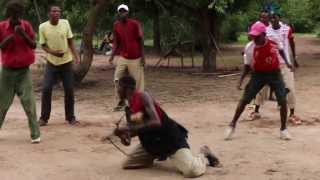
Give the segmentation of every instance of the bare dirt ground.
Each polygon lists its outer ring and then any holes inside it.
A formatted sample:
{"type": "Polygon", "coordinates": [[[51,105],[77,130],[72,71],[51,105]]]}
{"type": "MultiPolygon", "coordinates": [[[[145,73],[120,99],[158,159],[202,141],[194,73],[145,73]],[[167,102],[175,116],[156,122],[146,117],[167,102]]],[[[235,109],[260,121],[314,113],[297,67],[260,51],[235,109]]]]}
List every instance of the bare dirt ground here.
{"type": "MultiPolygon", "coordinates": [[[[147,87],[163,106],[171,116],[190,130],[190,143],[194,153],[198,153],[199,147],[204,144],[209,145],[221,160],[223,168],[209,168],[206,174],[198,179],[241,180],[255,179],[260,180],[318,180],[320,176],[320,141],[318,137],[320,133],[320,114],[319,110],[320,80],[319,72],[320,62],[319,40],[309,37],[298,37],[297,42],[298,52],[301,68],[296,72],[297,110],[297,114],[302,117],[304,123],[300,126],[288,126],[294,139],[288,142],[279,140],[279,113],[274,102],[268,102],[262,109],[263,119],[252,122],[242,120],[239,124],[234,141],[223,141],[224,131],[233,114],[237,101],[242,93],[235,88],[238,76],[219,78],[212,76],[191,75],[187,73],[170,69],[161,69],[148,68],[146,71],[147,87]]],[[[150,169],[127,171],[121,169],[121,163],[125,157],[110,144],[102,144],[99,139],[104,135],[111,132],[114,124],[122,114],[110,111],[115,103],[112,81],[113,75],[113,69],[107,65],[105,57],[99,56],[95,60],[92,68],[82,85],[76,89],[76,113],[82,124],[76,127],[71,127],[64,122],[63,93],[61,87],[54,91],[52,116],[48,126],[42,128],[42,143],[37,145],[30,145],[29,132],[25,115],[17,98],[8,114],[4,125],[0,133],[0,180],[127,180],[184,179],[170,166],[170,161],[158,163],[150,169]]],[[[34,85],[37,97],[38,114],[40,110],[40,96],[42,73],[34,66],[34,85]]],[[[236,46],[224,51],[224,55],[238,57],[237,64],[241,65],[240,49],[236,46]]],[[[150,64],[154,64],[156,59],[149,58],[150,64]]],[[[129,152],[132,147],[124,147],[125,151],[129,152]]],[[[241,118],[246,119],[249,110],[241,118]]],[[[135,139],[134,144],[138,143],[135,139]]]]}

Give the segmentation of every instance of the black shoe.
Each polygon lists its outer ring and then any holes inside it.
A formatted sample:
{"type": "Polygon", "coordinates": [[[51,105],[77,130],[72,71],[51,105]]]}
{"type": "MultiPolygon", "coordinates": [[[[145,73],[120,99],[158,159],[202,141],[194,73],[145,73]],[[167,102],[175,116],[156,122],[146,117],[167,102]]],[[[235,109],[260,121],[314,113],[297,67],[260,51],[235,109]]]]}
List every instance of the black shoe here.
{"type": "Polygon", "coordinates": [[[46,121],[40,118],[38,122],[39,126],[46,126],[48,122],[49,121],[46,121]]]}

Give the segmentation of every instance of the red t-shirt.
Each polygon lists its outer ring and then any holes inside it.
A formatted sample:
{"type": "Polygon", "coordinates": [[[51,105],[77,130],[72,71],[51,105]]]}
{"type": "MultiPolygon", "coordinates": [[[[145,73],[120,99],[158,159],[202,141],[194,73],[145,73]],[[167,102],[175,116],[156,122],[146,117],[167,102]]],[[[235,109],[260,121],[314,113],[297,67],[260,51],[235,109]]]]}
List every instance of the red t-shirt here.
{"type": "MultiPolygon", "coordinates": [[[[1,50],[1,60],[2,66],[10,68],[20,68],[27,67],[32,64],[33,64],[35,60],[35,56],[34,49],[30,48],[25,39],[19,34],[14,32],[14,27],[11,25],[9,20],[5,20],[5,21],[0,22],[0,42],[1,42],[8,36],[12,34],[14,35],[14,39],[3,48],[1,50]]],[[[34,40],[35,38],[35,34],[32,27],[29,22],[28,22],[24,20],[20,20],[20,25],[24,31],[28,34],[30,38],[34,40]]]]}
{"type": "MultiPolygon", "coordinates": [[[[133,114],[140,112],[145,113],[145,108],[143,103],[142,94],[141,92],[135,91],[130,101],[129,102],[130,109],[133,114]]],[[[163,117],[163,112],[162,112],[160,107],[158,103],[155,101],[154,100],[154,105],[158,115],[161,121],[163,117]]]]}
{"type": "Polygon", "coordinates": [[[279,50],[277,45],[275,42],[268,39],[267,39],[265,44],[262,46],[255,46],[253,54],[253,62],[252,67],[254,71],[259,72],[269,72],[277,70],[279,70],[279,50]]]}
{"type": "Polygon", "coordinates": [[[136,59],[141,57],[142,55],[141,39],[143,38],[143,32],[140,23],[136,20],[130,19],[126,19],[128,20],[124,23],[120,21],[116,21],[114,24],[114,35],[113,48],[117,47],[118,48],[116,54],[121,56],[127,59],[136,59]]]}

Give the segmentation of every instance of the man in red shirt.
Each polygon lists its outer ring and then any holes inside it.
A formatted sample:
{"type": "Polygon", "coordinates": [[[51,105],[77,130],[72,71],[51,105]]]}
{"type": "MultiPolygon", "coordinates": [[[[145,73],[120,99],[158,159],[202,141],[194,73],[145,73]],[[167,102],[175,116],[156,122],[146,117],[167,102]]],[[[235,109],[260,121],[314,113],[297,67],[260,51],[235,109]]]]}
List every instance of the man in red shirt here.
{"type": "Polygon", "coordinates": [[[283,80],[280,70],[280,55],[284,60],[286,65],[291,69],[293,68],[288,62],[282,50],[279,50],[277,43],[266,38],[266,28],[264,24],[260,22],[256,22],[251,28],[249,34],[252,38],[254,42],[254,46],[252,62],[245,64],[244,71],[239,82],[238,88],[241,89],[241,87],[243,80],[248,73],[252,71],[251,79],[245,88],[243,96],[239,103],[234,116],[226,132],[225,140],[230,140],[235,132],[236,124],[240,116],[244,110],[246,106],[257,94],[265,85],[269,85],[275,92],[280,109],[281,124],[280,131],[280,138],[284,140],[290,140],[291,138],[286,126],[287,116],[287,105],[286,94],[287,94],[283,80]]]}
{"type": "MultiPolygon", "coordinates": [[[[118,20],[114,23],[113,32],[114,39],[113,42],[113,50],[109,61],[112,65],[115,55],[120,56],[117,60],[117,64],[115,72],[114,79],[117,91],[118,87],[118,83],[119,79],[128,73],[136,80],[136,88],[142,91],[144,90],[144,66],[145,62],[144,53],[144,49],[143,32],[139,21],[132,19],[128,17],[129,13],[129,9],[127,5],[121,4],[118,8],[118,20]]],[[[117,111],[123,109],[125,102],[121,97],[117,107],[113,110],[117,111]]]]}
{"type": "Polygon", "coordinates": [[[36,47],[35,38],[35,34],[29,22],[21,19],[20,18],[24,9],[23,4],[13,0],[8,2],[7,7],[7,11],[8,19],[0,22],[0,38],[1,60],[0,83],[0,128],[1,128],[7,112],[13,101],[15,94],[19,96],[23,107],[28,118],[28,121],[31,133],[31,143],[40,143],[40,135],[39,126],[37,122],[36,107],[32,84],[31,75],[29,67],[35,60],[35,55],[34,50],[36,47]]]}
{"type": "Polygon", "coordinates": [[[130,145],[130,138],[138,136],[140,143],[128,157],[123,165],[123,169],[135,169],[151,167],[154,163],[155,160],[162,161],[170,158],[170,161],[184,176],[189,178],[198,177],[204,174],[208,166],[215,166],[219,165],[219,161],[210,150],[208,146],[203,146],[200,150],[199,156],[194,156],[187,141],[188,136],[188,132],[182,125],[171,119],[150,94],[142,91],[136,90],[136,83],[133,77],[125,76],[119,79],[119,95],[128,101],[128,106],[126,109],[127,124],[123,126],[118,127],[114,132],[115,135],[120,137],[121,141],[124,145],[130,145]]]}

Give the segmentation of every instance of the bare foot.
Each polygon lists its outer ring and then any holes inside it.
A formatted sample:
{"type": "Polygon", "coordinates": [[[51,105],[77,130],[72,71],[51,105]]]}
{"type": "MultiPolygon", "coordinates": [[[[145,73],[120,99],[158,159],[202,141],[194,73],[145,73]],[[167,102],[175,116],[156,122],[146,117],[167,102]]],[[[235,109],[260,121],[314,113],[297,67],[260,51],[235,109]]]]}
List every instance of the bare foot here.
{"type": "Polygon", "coordinates": [[[215,156],[207,145],[205,145],[200,148],[200,153],[204,154],[204,155],[208,160],[209,164],[207,165],[214,167],[220,167],[221,165],[217,157],[215,156]]]}

